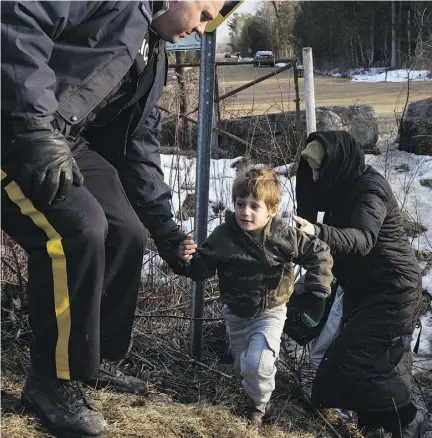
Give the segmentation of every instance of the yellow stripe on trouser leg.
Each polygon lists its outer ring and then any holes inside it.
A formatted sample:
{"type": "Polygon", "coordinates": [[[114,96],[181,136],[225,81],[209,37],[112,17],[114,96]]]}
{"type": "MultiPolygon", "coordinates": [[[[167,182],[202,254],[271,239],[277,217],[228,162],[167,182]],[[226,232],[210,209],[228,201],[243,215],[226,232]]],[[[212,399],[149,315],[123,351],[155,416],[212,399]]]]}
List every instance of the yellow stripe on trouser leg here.
{"type": "MultiPolygon", "coordinates": [[[[35,208],[33,204],[23,193],[19,187],[14,181],[4,187],[10,199],[20,208],[21,212],[32,220],[34,224],[44,231],[49,239],[46,246],[47,250],[52,262],[54,297],[58,334],[55,357],[57,378],[70,380],[69,357],[68,351],[71,325],[69,293],[67,282],[67,277],[66,260],[63,248],[61,236],[58,233],[51,225],[43,214],[35,208]]],[[[2,179],[7,175],[2,170],[2,179]]]]}

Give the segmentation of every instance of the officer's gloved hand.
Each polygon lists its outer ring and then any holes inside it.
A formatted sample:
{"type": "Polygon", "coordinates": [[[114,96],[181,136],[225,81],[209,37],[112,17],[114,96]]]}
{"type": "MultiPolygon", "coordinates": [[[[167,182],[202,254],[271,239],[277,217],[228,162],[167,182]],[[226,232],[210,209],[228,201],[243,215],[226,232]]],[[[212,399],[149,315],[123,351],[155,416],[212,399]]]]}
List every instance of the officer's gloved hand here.
{"type": "Polygon", "coordinates": [[[33,201],[43,204],[51,204],[59,202],[65,198],[72,185],[79,186],[83,184],[83,177],[72,155],[72,153],[63,135],[58,132],[45,132],[31,132],[18,135],[15,140],[20,162],[21,181],[23,192],[33,201]]]}
{"type": "Polygon", "coordinates": [[[327,293],[323,292],[311,292],[307,293],[303,293],[299,298],[298,308],[299,308],[301,320],[309,327],[316,327],[321,321],[325,313],[326,298],[328,297],[327,293]]]}

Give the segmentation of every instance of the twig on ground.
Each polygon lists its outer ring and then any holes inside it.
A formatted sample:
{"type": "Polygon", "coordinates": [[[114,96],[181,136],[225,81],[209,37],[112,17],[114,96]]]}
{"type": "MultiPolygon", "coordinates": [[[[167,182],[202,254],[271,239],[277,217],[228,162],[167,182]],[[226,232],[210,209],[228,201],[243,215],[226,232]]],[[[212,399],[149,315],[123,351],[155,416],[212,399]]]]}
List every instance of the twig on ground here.
{"type": "Polygon", "coordinates": [[[201,367],[205,368],[212,372],[220,375],[227,378],[232,379],[235,377],[222,372],[213,368],[212,368],[205,364],[192,358],[193,357],[189,357],[189,362],[195,363],[201,367]]]}

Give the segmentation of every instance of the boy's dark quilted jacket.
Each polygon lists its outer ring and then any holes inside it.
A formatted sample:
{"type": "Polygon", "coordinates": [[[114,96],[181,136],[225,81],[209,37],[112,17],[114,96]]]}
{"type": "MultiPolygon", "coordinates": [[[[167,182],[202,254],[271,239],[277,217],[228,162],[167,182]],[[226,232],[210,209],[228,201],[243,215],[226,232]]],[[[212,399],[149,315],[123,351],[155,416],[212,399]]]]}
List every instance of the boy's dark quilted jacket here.
{"type": "Polygon", "coordinates": [[[240,228],[233,212],[226,212],[225,222],[217,227],[197,251],[188,265],[187,275],[195,280],[203,280],[212,276],[217,272],[219,279],[221,300],[235,314],[241,317],[252,317],[266,310],[287,302],[293,290],[294,276],[293,263],[300,265],[306,270],[305,291],[322,291],[330,294],[332,277],[331,271],[333,263],[328,246],[314,236],[310,236],[287,224],[285,220],[278,216],[270,220],[264,230],[264,236],[261,244],[240,228]]]}

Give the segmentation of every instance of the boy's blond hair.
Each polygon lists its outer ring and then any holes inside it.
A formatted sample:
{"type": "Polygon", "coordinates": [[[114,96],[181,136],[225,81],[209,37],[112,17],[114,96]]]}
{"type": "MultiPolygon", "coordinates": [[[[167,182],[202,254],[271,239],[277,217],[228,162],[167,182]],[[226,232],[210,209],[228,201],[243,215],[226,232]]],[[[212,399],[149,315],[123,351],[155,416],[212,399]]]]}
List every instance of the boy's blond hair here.
{"type": "Polygon", "coordinates": [[[233,183],[232,192],[232,200],[235,203],[237,197],[244,198],[252,196],[259,201],[264,201],[267,207],[268,208],[272,208],[280,203],[282,196],[281,186],[276,174],[273,169],[266,167],[261,167],[257,168],[253,167],[249,167],[239,172],[233,183]]]}

